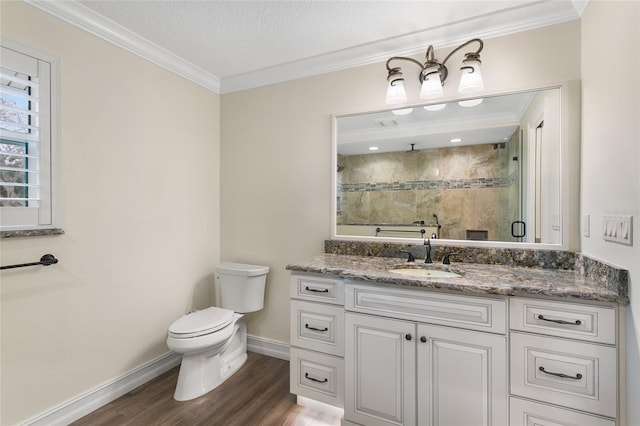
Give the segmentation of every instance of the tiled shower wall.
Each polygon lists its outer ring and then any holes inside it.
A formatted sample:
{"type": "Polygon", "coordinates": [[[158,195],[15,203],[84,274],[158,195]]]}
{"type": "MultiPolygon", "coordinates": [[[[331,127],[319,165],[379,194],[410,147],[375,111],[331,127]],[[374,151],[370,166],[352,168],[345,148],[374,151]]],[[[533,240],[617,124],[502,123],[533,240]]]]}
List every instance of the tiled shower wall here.
{"type": "Polygon", "coordinates": [[[448,239],[466,239],[467,230],[487,231],[489,240],[511,241],[511,222],[519,219],[519,198],[518,146],[516,134],[503,148],[494,149],[494,144],[477,145],[423,150],[413,153],[400,152],[343,156],[339,156],[338,164],[344,168],[338,175],[338,224],[375,224],[384,223],[407,224],[422,220],[428,225],[436,222],[432,215],[436,214],[442,227],[440,237],[448,239]]]}

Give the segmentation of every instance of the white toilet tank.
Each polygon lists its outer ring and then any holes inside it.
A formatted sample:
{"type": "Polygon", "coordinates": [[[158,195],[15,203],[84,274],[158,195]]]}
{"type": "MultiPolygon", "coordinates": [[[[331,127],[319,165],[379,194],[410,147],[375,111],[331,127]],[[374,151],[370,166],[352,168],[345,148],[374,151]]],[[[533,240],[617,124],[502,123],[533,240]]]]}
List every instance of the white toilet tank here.
{"type": "Polygon", "coordinates": [[[228,262],[216,266],[216,270],[220,281],[220,288],[221,300],[219,306],[223,308],[232,310],[239,313],[245,313],[257,311],[263,309],[264,303],[264,293],[266,280],[266,276],[269,270],[269,266],[265,266],[228,262]]]}

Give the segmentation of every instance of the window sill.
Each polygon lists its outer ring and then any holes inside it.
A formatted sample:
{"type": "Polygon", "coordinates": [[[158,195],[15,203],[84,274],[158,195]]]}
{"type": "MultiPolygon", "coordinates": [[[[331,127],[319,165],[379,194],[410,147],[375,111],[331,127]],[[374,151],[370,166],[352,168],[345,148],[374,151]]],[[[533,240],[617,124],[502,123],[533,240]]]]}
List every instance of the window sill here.
{"type": "Polygon", "coordinates": [[[44,236],[57,235],[62,235],[66,232],[60,228],[54,228],[52,229],[46,229],[24,230],[4,231],[0,231],[0,238],[9,238],[32,237],[44,236]]]}

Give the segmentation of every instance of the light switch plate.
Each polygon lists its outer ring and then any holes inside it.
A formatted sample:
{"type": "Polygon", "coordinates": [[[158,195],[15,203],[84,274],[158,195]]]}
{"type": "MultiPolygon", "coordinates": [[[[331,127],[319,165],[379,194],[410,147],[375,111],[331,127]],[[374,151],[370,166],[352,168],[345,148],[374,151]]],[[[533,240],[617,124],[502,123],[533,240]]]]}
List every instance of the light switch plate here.
{"type": "Polygon", "coordinates": [[[603,222],[603,236],[604,240],[632,246],[632,216],[624,215],[605,215],[603,222]]]}

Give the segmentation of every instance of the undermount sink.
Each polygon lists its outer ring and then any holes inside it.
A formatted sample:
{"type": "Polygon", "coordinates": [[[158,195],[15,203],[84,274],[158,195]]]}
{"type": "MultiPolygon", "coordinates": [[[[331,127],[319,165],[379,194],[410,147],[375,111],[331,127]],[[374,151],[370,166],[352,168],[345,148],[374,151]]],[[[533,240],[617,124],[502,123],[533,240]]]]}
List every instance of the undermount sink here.
{"type": "Polygon", "coordinates": [[[463,276],[447,268],[439,268],[433,265],[405,265],[397,265],[391,269],[389,269],[389,272],[400,275],[417,278],[455,278],[463,276]]]}

